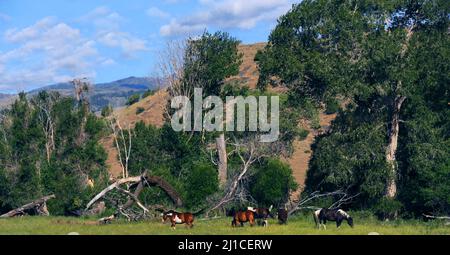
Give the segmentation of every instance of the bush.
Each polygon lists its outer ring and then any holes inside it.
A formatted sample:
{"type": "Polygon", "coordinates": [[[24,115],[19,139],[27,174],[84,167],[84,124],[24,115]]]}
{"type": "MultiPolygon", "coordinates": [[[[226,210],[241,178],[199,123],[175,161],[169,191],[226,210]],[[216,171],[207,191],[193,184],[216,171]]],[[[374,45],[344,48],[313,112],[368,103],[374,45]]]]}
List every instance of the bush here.
{"type": "Polygon", "coordinates": [[[328,101],[327,99],[325,113],[328,114],[333,114],[338,112],[340,108],[338,101],[335,99],[329,99],[328,101]]]}
{"type": "Polygon", "coordinates": [[[145,92],[144,93],[142,96],[142,98],[145,98],[151,96],[155,94],[157,90],[154,90],[150,89],[145,92]]]}
{"type": "Polygon", "coordinates": [[[146,110],[144,109],[146,108],[140,107],[138,107],[136,110],[136,115],[138,115],[146,110]]]}
{"type": "Polygon", "coordinates": [[[187,207],[190,208],[201,205],[204,200],[209,196],[218,191],[218,178],[216,169],[212,165],[208,163],[200,162],[193,163],[193,167],[187,178],[186,183],[186,197],[185,202],[187,207]]]}
{"type": "Polygon", "coordinates": [[[139,102],[140,98],[140,95],[138,94],[133,94],[135,95],[131,95],[128,99],[127,103],[125,104],[128,106],[130,106],[138,102],[139,102]]]}
{"type": "Polygon", "coordinates": [[[111,115],[113,111],[113,110],[112,106],[108,105],[108,106],[103,107],[101,111],[101,116],[103,117],[107,117],[111,115]]]}
{"type": "Polygon", "coordinates": [[[402,203],[397,200],[385,198],[381,198],[375,208],[374,207],[376,216],[382,219],[386,219],[395,218],[400,209],[403,207],[402,203]]]}
{"type": "Polygon", "coordinates": [[[272,205],[277,206],[283,203],[287,200],[290,191],[296,189],[297,185],[292,175],[292,171],[289,165],[277,159],[271,159],[259,169],[258,169],[250,188],[251,194],[258,202],[262,206],[268,206],[272,205]]]}

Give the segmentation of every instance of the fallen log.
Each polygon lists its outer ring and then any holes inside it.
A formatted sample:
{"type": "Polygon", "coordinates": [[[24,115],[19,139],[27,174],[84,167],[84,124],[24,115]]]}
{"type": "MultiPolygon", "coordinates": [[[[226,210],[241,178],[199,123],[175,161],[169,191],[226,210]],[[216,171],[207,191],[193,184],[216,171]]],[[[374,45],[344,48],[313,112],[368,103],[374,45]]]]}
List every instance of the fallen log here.
{"type": "Polygon", "coordinates": [[[26,214],[25,210],[26,211],[33,209],[40,215],[49,215],[46,205],[46,202],[51,199],[55,198],[55,194],[53,194],[38,199],[31,202],[20,207],[10,211],[2,215],[0,215],[0,218],[12,217],[26,214]]]}
{"type": "Polygon", "coordinates": [[[99,224],[108,224],[112,222],[112,221],[115,217],[115,215],[110,215],[112,216],[104,217],[98,220],[99,224]]]}
{"type": "Polygon", "coordinates": [[[140,208],[143,209],[144,213],[148,213],[149,211],[140,201],[137,196],[136,196],[132,193],[119,187],[117,187],[117,191],[118,190],[127,195],[131,197],[140,208]]]}
{"type": "Polygon", "coordinates": [[[182,201],[180,196],[172,186],[166,181],[160,177],[156,176],[148,176],[146,172],[140,176],[130,177],[121,179],[110,185],[95,196],[87,205],[85,210],[87,210],[96,202],[103,197],[109,192],[116,189],[123,193],[127,194],[130,198],[130,199],[123,208],[124,210],[133,204],[133,202],[137,202],[139,207],[144,208],[142,204],[138,201],[138,196],[145,186],[156,186],[162,189],[171,199],[175,204],[178,207],[182,206],[182,201]],[[134,194],[121,188],[119,186],[127,183],[132,183],[131,187],[137,184],[137,187],[134,194]]]}
{"type": "Polygon", "coordinates": [[[440,216],[435,216],[431,215],[423,214],[424,217],[434,219],[443,219],[450,220],[450,216],[444,216],[438,217],[440,216]]]}
{"type": "Polygon", "coordinates": [[[117,181],[110,185],[95,196],[87,205],[85,210],[87,210],[96,202],[110,191],[123,184],[132,182],[133,183],[139,182],[141,180],[141,176],[136,176],[138,177],[132,177],[121,179],[117,181]]]}

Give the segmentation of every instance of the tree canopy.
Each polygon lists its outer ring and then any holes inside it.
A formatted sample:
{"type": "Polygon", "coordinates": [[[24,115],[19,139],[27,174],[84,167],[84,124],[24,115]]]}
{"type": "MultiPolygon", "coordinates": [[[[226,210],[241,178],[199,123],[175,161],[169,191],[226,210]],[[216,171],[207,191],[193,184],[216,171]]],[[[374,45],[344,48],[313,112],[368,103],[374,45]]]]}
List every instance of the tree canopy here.
{"type": "Polygon", "coordinates": [[[286,14],[280,18],[277,26],[270,35],[267,47],[257,55],[261,74],[258,87],[264,88],[267,84],[288,86],[291,96],[299,103],[298,108],[305,107],[305,102],[312,102],[317,107],[321,107],[331,100],[338,100],[341,109],[329,133],[317,139],[308,174],[307,190],[345,188],[360,194],[359,205],[366,208],[375,205],[383,196],[401,201],[408,211],[419,213],[426,211],[449,211],[449,195],[442,195],[449,187],[449,123],[448,90],[450,67],[449,2],[440,0],[426,1],[345,1],[308,0],[296,5],[286,14]]]}

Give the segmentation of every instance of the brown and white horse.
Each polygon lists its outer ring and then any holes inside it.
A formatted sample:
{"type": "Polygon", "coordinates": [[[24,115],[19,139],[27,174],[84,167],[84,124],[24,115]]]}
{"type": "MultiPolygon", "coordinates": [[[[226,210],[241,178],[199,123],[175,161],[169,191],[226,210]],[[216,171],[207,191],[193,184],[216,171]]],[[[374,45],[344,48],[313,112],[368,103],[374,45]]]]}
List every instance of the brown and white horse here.
{"type": "Polygon", "coordinates": [[[187,212],[185,213],[181,213],[171,210],[170,211],[164,212],[161,214],[163,223],[167,221],[168,219],[171,223],[171,228],[175,229],[176,224],[186,224],[186,226],[191,228],[195,225],[193,225],[194,219],[194,215],[195,214],[187,212]]]}

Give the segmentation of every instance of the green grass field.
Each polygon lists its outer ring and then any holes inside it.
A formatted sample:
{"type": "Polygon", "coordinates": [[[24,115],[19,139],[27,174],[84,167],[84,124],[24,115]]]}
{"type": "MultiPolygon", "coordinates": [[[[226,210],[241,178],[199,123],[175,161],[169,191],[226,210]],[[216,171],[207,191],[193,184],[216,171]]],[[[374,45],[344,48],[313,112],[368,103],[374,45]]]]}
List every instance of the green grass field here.
{"type": "Polygon", "coordinates": [[[231,218],[207,219],[198,219],[195,223],[195,227],[191,229],[184,228],[184,225],[178,225],[176,230],[171,229],[169,223],[163,224],[158,219],[139,222],[128,222],[119,220],[107,225],[98,225],[95,219],[91,218],[45,217],[33,217],[32,216],[8,219],[0,219],[0,234],[27,235],[31,234],[36,235],[46,234],[55,235],[65,235],[71,232],[77,232],[82,235],[113,235],[117,234],[130,235],[173,235],[177,234],[186,235],[199,235],[203,234],[210,235],[233,235],[237,234],[242,235],[351,235],[366,235],[370,232],[377,232],[382,235],[450,235],[450,225],[446,225],[444,221],[425,222],[417,220],[401,220],[385,222],[370,218],[359,219],[355,217],[355,227],[351,229],[348,225],[344,225],[339,229],[336,228],[335,224],[331,222],[327,224],[327,230],[318,230],[314,228],[314,223],[312,217],[304,216],[300,216],[292,217],[287,225],[278,225],[276,221],[271,219],[267,228],[264,228],[259,226],[251,227],[247,224],[242,228],[233,228],[230,226],[231,218]]]}

